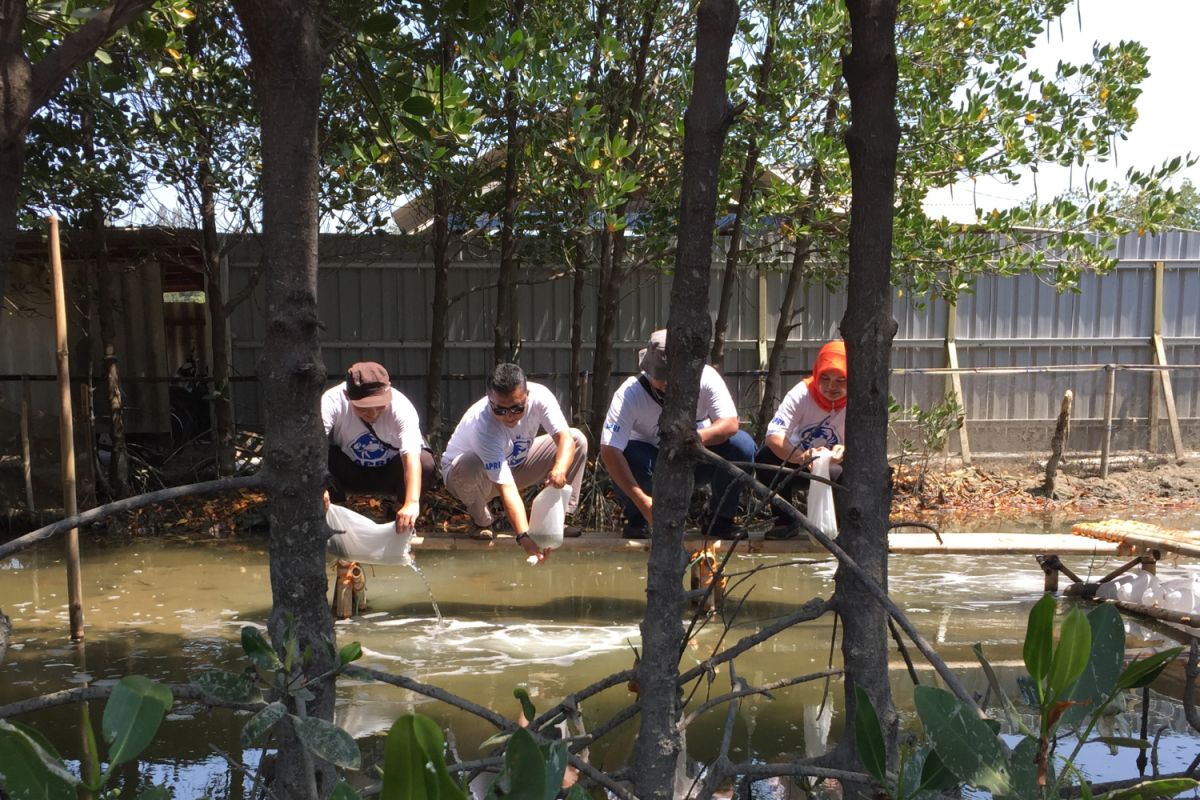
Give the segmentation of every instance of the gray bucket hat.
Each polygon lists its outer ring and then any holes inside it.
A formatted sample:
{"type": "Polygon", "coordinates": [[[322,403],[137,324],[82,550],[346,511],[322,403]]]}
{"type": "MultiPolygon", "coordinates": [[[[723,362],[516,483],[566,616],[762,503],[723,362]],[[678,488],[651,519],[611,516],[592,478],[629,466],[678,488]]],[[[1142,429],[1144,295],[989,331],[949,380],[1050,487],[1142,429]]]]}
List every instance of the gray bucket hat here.
{"type": "Polygon", "coordinates": [[[665,328],[653,332],[649,339],[648,346],[639,352],[639,368],[653,380],[662,381],[667,380],[668,368],[666,353],[667,332],[665,328]]]}

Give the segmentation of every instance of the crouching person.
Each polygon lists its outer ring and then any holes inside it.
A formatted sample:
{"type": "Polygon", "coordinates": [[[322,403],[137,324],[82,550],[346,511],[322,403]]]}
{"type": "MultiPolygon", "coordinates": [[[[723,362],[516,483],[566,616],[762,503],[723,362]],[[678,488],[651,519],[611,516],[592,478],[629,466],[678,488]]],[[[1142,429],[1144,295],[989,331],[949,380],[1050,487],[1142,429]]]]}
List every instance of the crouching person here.
{"type": "Polygon", "coordinates": [[[321,410],[324,429],[329,441],[328,457],[329,485],[325,501],[342,502],[349,493],[392,494],[396,501],[395,521],[398,531],[406,531],[414,527],[419,517],[421,490],[432,483],[434,464],[432,454],[424,447],[416,409],[403,394],[391,386],[387,370],[376,362],[359,362],[348,368],[345,382],[328,390],[322,395],[321,410]]]}
{"type": "MultiPolygon", "coordinates": [[[[601,457],[623,501],[625,523],[622,536],[629,539],[646,539],[653,519],[652,487],[659,442],[659,424],[667,382],[666,330],[652,333],[647,347],[639,355],[640,374],[625,381],[613,396],[601,437],[601,457]]],[[[696,416],[699,440],[709,450],[727,460],[748,463],[753,460],[755,446],[752,437],[740,429],[737,409],[730,393],[719,373],[706,364],[701,375],[696,416]]],[[[712,494],[709,509],[712,520],[709,535],[722,539],[744,538],[745,534],[735,521],[742,493],[729,473],[709,463],[697,465],[695,479],[697,483],[711,482],[712,494]]]]}
{"type": "MultiPolygon", "coordinates": [[[[572,515],[578,503],[587,456],[587,440],[579,430],[569,427],[554,394],[543,385],[529,382],[518,365],[507,363],[498,365],[486,381],[486,395],[465,412],[448,443],[441,460],[446,489],[465,506],[471,518],[471,536],[490,539],[495,518],[488,505],[491,499],[499,496],[518,543],[531,555],[543,559],[547,553],[539,549],[528,534],[528,516],[521,493],[527,487],[544,484],[560,488],[568,484],[573,488],[566,512],[572,515]]],[[[579,529],[571,524],[563,533],[578,536],[579,529]]]]}
{"type": "MultiPolygon", "coordinates": [[[[833,479],[840,476],[844,450],[847,391],[847,362],[844,341],[839,340],[826,343],[819,352],[811,376],[795,385],[783,399],[768,427],[764,442],[754,459],[760,464],[806,470],[814,455],[824,448],[834,452],[830,472],[833,479]]],[[[782,475],[777,470],[762,470],[758,477],[761,482],[775,488],[780,497],[804,511],[806,507],[799,501],[806,497],[810,481],[808,477],[794,473],[782,475]]],[[[797,536],[799,531],[785,515],[776,513],[774,525],[764,534],[766,539],[787,539],[797,536]]]]}

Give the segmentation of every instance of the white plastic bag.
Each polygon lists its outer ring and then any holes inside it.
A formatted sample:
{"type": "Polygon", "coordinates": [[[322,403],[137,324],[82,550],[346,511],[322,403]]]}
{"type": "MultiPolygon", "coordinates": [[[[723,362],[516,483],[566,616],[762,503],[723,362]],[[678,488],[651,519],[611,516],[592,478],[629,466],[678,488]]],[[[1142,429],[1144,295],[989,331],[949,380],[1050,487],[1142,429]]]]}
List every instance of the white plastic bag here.
{"type": "Polygon", "coordinates": [[[572,488],[569,484],[559,488],[548,485],[540,491],[531,504],[529,523],[529,535],[540,549],[553,549],[559,547],[563,542],[566,508],[571,496],[572,488]]]}
{"type": "MultiPolygon", "coordinates": [[[[826,483],[814,480],[809,485],[807,504],[807,516],[814,525],[831,538],[837,537],[838,532],[832,487],[826,483]]],[[[833,458],[833,452],[822,448],[815,455],[809,469],[812,475],[821,478],[830,479],[830,465],[833,458]]]]}
{"type": "Polygon", "coordinates": [[[408,566],[412,564],[410,549],[411,530],[399,534],[394,523],[377,523],[369,518],[341,506],[331,503],[328,509],[326,519],[328,525],[334,532],[327,543],[329,552],[342,559],[371,564],[408,566]]]}

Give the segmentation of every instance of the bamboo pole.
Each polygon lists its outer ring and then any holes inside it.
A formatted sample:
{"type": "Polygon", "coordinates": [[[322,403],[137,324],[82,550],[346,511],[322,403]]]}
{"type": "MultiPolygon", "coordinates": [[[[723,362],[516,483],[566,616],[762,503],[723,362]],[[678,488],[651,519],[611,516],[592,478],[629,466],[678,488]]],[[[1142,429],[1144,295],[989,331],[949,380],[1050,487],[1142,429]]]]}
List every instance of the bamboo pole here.
{"type": "MultiPolygon", "coordinates": [[[[62,486],[64,514],[68,517],[77,516],[77,506],[72,402],[71,398],[67,333],[67,313],[57,217],[50,216],[49,221],[49,243],[55,310],[56,351],[60,412],[60,441],[62,486]]],[[[84,638],[80,557],[78,528],[71,528],[66,539],[70,630],[72,640],[79,641],[84,638]]]]}
{"type": "Polygon", "coordinates": [[[22,395],[20,424],[21,428],[22,464],[27,508],[31,514],[35,511],[32,480],[30,419],[31,411],[31,386],[28,376],[22,376],[22,395]]]}
{"type": "MultiPolygon", "coordinates": [[[[1163,300],[1164,266],[1163,261],[1156,261],[1154,267],[1153,308],[1151,344],[1153,362],[1159,364],[1154,341],[1156,336],[1161,336],[1163,327],[1163,300]]],[[[1156,454],[1159,450],[1160,412],[1160,394],[1161,382],[1158,376],[1152,374],[1150,384],[1149,431],[1149,452],[1156,454]]]]}
{"type": "MultiPolygon", "coordinates": [[[[947,374],[947,390],[954,395],[955,399],[962,411],[961,423],[958,428],[958,434],[960,446],[960,454],[964,465],[970,466],[972,462],[971,452],[966,422],[966,413],[960,374],[955,371],[947,374]]],[[[959,366],[956,338],[957,322],[957,307],[955,302],[948,302],[945,337],[945,343],[947,358],[947,367],[953,370],[958,370],[959,366]]]]}
{"type": "Polygon", "coordinates": [[[1113,365],[1105,365],[1106,383],[1104,421],[1104,428],[1101,455],[1100,476],[1104,480],[1108,476],[1115,394],[1115,377],[1116,371],[1113,365]]]}

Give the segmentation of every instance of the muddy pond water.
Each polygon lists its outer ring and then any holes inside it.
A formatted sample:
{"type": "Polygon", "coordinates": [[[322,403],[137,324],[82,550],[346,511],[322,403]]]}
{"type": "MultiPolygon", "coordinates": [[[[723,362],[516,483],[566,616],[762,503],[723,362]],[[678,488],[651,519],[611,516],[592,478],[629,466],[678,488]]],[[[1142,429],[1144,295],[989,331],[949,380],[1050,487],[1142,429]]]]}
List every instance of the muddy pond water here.
{"type": "MultiPolygon", "coordinates": [[[[512,689],[525,686],[540,709],[608,674],[631,666],[645,594],[645,555],[560,553],[539,567],[527,567],[516,548],[486,552],[432,552],[417,555],[445,619],[439,624],[422,580],[406,567],[367,567],[368,612],[335,626],[339,645],[358,640],[366,652],[362,664],[440,686],[513,718],[520,711],[512,689]]],[[[135,673],[173,682],[210,667],[239,671],[245,664],[238,641],[242,626],[265,624],[271,601],[265,540],[186,543],[147,539],[116,547],[85,540],[82,569],[87,644],[75,646],[68,641],[67,592],[61,542],[45,543],[0,563],[0,608],[12,618],[12,644],[0,669],[0,704],[135,673]]],[[[891,557],[891,595],[973,691],[986,689],[970,647],[979,641],[1015,697],[1027,611],[1041,595],[1043,575],[1032,557],[891,557]]],[[[127,768],[121,780],[131,787],[149,782],[171,784],[177,798],[244,796],[245,779],[228,768],[225,757],[253,765],[261,754],[240,748],[237,737],[246,716],[177,705],[141,764],[127,768]]],[[[777,760],[820,753],[841,735],[841,684],[835,680],[826,697],[824,683],[804,684],[745,701],[734,733],[735,759],[777,760]]],[[[683,658],[685,668],[701,661],[719,645],[751,634],[813,596],[831,596],[835,563],[827,560],[780,556],[740,556],[730,563],[735,574],[770,566],[746,578],[735,593],[749,596],[728,633],[716,619],[699,633],[683,658]]],[[[493,730],[472,716],[394,687],[341,680],[336,719],[372,753],[396,716],[418,709],[452,731],[461,757],[472,760],[493,730]]],[[[752,685],[825,669],[830,660],[831,616],[786,631],[737,661],[738,675],[752,685]]],[[[1152,693],[1150,732],[1161,730],[1159,768],[1165,772],[1185,768],[1200,747],[1169,687],[1152,693]]],[[[20,718],[42,730],[69,760],[79,757],[79,708],[64,707],[20,718]]],[[[1100,780],[1136,774],[1135,751],[1086,746],[1084,769],[1100,780]]],[[[714,755],[726,712],[721,708],[700,718],[687,732],[688,753],[700,759],[714,755]]],[[[623,684],[597,696],[583,707],[585,722],[593,727],[628,705],[634,698],[623,684]]],[[[636,727],[628,723],[590,753],[594,764],[613,768],[628,757],[636,727]]],[[[901,658],[894,653],[893,687],[902,710],[911,712],[911,683],[901,658]]],[[[1108,720],[1115,731],[1135,732],[1140,723],[1139,699],[1130,697],[1126,712],[1108,720]]],[[[1082,576],[1103,574],[1120,562],[1074,557],[1068,563],[1082,576]]],[[[1129,646],[1169,644],[1163,633],[1129,624],[1129,646]]],[[[1167,561],[1158,566],[1162,578],[1196,573],[1200,565],[1167,561]]],[[[722,668],[711,688],[701,687],[692,705],[728,689],[728,673],[722,668]]],[[[921,682],[933,682],[933,672],[918,662],[921,682]]]]}

